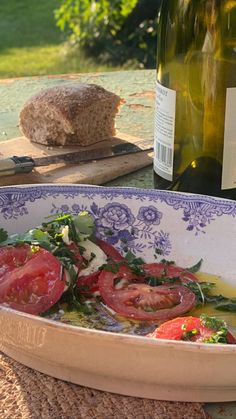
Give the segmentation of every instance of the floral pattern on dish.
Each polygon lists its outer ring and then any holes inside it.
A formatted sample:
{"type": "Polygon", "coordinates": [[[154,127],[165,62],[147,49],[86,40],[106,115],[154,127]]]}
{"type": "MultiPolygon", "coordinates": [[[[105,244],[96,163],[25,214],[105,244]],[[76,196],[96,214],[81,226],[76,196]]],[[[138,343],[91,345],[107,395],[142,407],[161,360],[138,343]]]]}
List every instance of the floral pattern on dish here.
{"type": "Polygon", "coordinates": [[[164,203],[175,211],[179,211],[181,215],[181,219],[186,225],[186,230],[196,235],[206,232],[207,227],[219,217],[223,215],[236,217],[236,205],[234,201],[220,199],[218,198],[165,191],[146,190],[131,188],[114,188],[87,186],[59,185],[38,185],[36,186],[10,187],[2,187],[0,195],[0,213],[5,220],[16,219],[27,215],[29,206],[39,200],[46,200],[61,197],[61,203],[60,207],[52,202],[51,213],[72,211],[74,213],[87,209],[93,213],[99,226],[111,223],[110,227],[112,227],[115,231],[113,240],[119,241],[122,237],[127,238],[130,233],[129,241],[133,241],[133,236],[144,234],[148,236],[151,232],[148,227],[161,225],[163,219],[162,214],[158,207],[158,203],[164,203]],[[129,208],[129,199],[145,203],[139,209],[138,214],[134,214],[129,208]],[[90,209],[86,204],[80,205],[80,201],[86,200],[93,201],[90,209]],[[99,208],[96,201],[98,197],[106,204],[99,208]],[[65,202],[72,200],[76,201],[72,204],[65,202]],[[118,202],[117,198],[122,199],[122,205],[118,202]],[[118,234],[118,230],[123,232],[121,238],[121,233],[118,234]],[[133,230],[128,230],[132,224],[133,230]],[[142,225],[146,224],[146,229],[142,225]]]}

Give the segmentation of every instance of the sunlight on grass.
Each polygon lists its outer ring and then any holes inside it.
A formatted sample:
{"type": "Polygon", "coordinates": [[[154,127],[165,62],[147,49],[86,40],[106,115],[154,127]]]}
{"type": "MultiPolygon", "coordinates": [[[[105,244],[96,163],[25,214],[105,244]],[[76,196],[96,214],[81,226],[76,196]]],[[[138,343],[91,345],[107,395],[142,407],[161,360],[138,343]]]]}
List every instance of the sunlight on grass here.
{"type": "Polygon", "coordinates": [[[40,75],[64,73],[78,73],[82,72],[105,71],[110,69],[114,69],[114,67],[109,68],[107,65],[103,65],[97,64],[95,60],[85,57],[83,53],[79,51],[74,51],[70,52],[64,45],[45,45],[45,46],[14,48],[10,48],[1,52],[0,65],[0,78],[40,75]]]}
{"type": "Polygon", "coordinates": [[[96,59],[86,57],[85,54],[77,49],[68,48],[64,36],[56,26],[54,15],[54,11],[59,5],[59,0],[5,0],[0,3],[0,78],[4,78],[39,75],[107,71],[121,68],[117,67],[99,64],[96,59]]]}

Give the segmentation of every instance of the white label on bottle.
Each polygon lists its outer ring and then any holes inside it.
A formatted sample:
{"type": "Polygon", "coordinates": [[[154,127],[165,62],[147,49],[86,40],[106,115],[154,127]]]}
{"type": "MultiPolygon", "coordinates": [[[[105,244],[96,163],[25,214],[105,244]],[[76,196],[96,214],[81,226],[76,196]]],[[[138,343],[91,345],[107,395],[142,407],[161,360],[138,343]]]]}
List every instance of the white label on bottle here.
{"type": "Polygon", "coordinates": [[[223,158],[222,179],[222,189],[236,188],[236,87],[232,88],[228,88],[226,92],[226,98],[225,119],[224,142],[223,158]]]}
{"type": "Polygon", "coordinates": [[[175,123],[176,96],[176,92],[168,88],[164,87],[157,82],[156,91],[155,116],[154,141],[154,169],[157,174],[167,180],[172,181],[173,179],[173,163],[174,145],[175,123]]]}

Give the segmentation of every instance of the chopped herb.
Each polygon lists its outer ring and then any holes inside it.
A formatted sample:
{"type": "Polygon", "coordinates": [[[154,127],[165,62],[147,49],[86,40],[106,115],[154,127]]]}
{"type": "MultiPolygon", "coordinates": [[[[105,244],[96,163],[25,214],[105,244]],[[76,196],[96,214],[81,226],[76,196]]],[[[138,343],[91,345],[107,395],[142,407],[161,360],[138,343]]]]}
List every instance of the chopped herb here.
{"type": "Polygon", "coordinates": [[[203,342],[208,343],[227,343],[227,339],[228,331],[226,325],[224,321],[215,317],[211,317],[205,314],[201,314],[200,318],[203,324],[208,328],[213,330],[214,332],[209,336],[203,339],[203,342]]]}
{"type": "Polygon", "coordinates": [[[199,271],[201,267],[203,260],[204,259],[200,259],[198,263],[197,263],[191,267],[190,268],[186,268],[186,271],[188,271],[192,273],[195,273],[199,271]]]}
{"type": "Polygon", "coordinates": [[[156,255],[163,255],[163,251],[160,249],[156,248],[155,251],[156,255]]]}
{"type": "Polygon", "coordinates": [[[114,234],[112,230],[108,229],[106,230],[105,231],[105,235],[108,236],[113,236],[113,234],[114,234]]]}
{"type": "Polygon", "coordinates": [[[0,228],[0,242],[3,242],[7,240],[8,236],[8,235],[7,231],[2,228],[0,228]]]}
{"type": "Polygon", "coordinates": [[[172,284],[179,280],[179,277],[169,277],[164,275],[160,277],[149,277],[145,278],[145,281],[148,285],[153,286],[157,286],[163,284],[172,284]]]}
{"type": "Polygon", "coordinates": [[[60,300],[60,304],[66,303],[67,307],[67,311],[73,311],[75,310],[80,312],[84,314],[90,314],[94,311],[93,307],[89,305],[84,301],[82,301],[78,291],[75,287],[73,292],[71,292],[71,289],[68,289],[62,296],[60,300]]]}
{"type": "Polygon", "coordinates": [[[160,280],[158,279],[160,278],[150,276],[150,277],[145,278],[145,281],[148,285],[153,286],[157,286],[161,284],[160,280]]]}
{"type": "Polygon", "coordinates": [[[161,262],[162,263],[168,266],[173,265],[176,263],[173,261],[169,261],[165,259],[162,259],[161,262]]]}
{"type": "Polygon", "coordinates": [[[199,333],[199,330],[195,328],[196,329],[194,329],[187,331],[184,332],[181,338],[181,340],[186,341],[192,340],[190,339],[195,336],[199,333]]]}
{"type": "Polygon", "coordinates": [[[90,262],[95,258],[96,258],[96,254],[92,252],[91,253],[90,262]]]}
{"type": "Polygon", "coordinates": [[[235,312],[236,312],[236,299],[227,299],[221,296],[223,301],[218,304],[217,304],[215,308],[220,311],[235,312]]]}
{"type": "Polygon", "coordinates": [[[144,274],[143,270],[141,266],[144,264],[144,260],[140,257],[138,258],[130,251],[128,251],[125,256],[125,261],[128,266],[134,273],[138,275],[142,275],[144,274]]]}
{"type": "Polygon", "coordinates": [[[209,300],[217,298],[215,297],[217,296],[213,296],[210,294],[209,293],[215,285],[214,283],[204,282],[198,282],[192,281],[185,284],[185,286],[191,290],[196,295],[198,303],[203,304],[206,302],[212,302],[209,300]]]}
{"type": "Polygon", "coordinates": [[[218,331],[214,333],[209,337],[208,338],[204,338],[203,341],[205,343],[210,343],[214,344],[221,343],[228,343],[227,338],[227,336],[228,332],[226,328],[223,331],[223,329],[218,331]]]}
{"type": "Polygon", "coordinates": [[[82,255],[86,250],[85,247],[82,246],[84,245],[78,244],[79,249],[82,255]]]}
{"type": "Polygon", "coordinates": [[[55,217],[55,214],[49,215],[46,217],[44,218],[47,219],[52,218],[52,220],[47,222],[43,222],[42,225],[45,226],[56,222],[60,222],[63,221],[62,225],[63,224],[65,224],[64,221],[70,218],[71,218],[71,214],[65,213],[62,214],[55,217]]]}
{"type": "Polygon", "coordinates": [[[99,267],[99,270],[104,270],[114,273],[118,273],[119,271],[120,264],[118,263],[108,263],[110,264],[105,264],[99,267]]]}
{"type": "Polygon", "coordinates": [[[89,237],[93,235],[95,230],[95,226],[94,221],[92,217],[87,211],[82,211],[78,216],[74,217],[73,218],[73,222],[76,230],[80,237],[81,238],[89,237]]]}
{"type": "Polygon", "coordinates": [[[215,317],[208,316],[207,314],[202,314],[200,317],[201,320],[204,325],[210,329],[217,331],[223,327],[225,327],[225,322],[222,320],[215,317]]]}

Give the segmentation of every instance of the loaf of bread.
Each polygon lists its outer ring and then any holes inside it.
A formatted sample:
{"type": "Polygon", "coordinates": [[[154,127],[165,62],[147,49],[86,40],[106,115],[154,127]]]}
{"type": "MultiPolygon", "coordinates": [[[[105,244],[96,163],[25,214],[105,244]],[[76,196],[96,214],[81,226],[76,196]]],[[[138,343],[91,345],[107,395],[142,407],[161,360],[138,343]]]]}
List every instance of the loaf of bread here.
{"type": "Polygon", "coordinates": [[[33,96],[26,102],[21,111],[19,117],[19,126],[22,133],[31,141],[49,146],[60,146],[73,145],[86,146],[110,138],[115,135],[115,118],[121,103],[121,98],[115,94],[95,84],[72,83],[57,86],[43,90],[33,96]]]}

